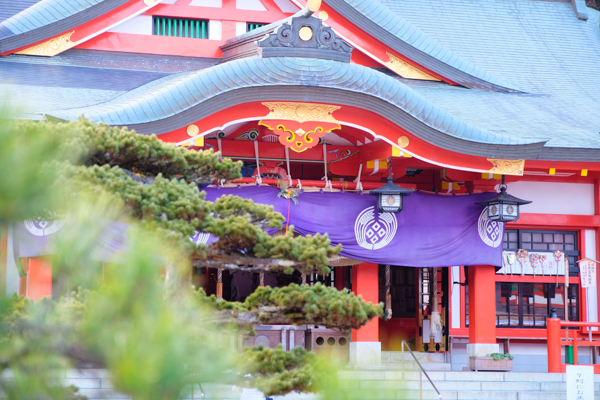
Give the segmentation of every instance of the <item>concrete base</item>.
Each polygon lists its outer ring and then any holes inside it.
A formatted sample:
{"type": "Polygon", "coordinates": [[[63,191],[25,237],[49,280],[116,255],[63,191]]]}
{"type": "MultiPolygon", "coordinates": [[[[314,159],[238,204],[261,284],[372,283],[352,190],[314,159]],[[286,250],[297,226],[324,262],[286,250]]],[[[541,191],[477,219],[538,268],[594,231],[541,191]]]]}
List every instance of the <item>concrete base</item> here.
{"type": "Polygon", "coordinates": [[[382,358],[381,351],[381,342],[351,342],[349,349],[349,365],[356,366],[380,366],[382,358]]]}
{"type": "Polygon", "coordinates": [[[476,343],[474,344],[467,344],[467,357],[483,357],[488,355],[492,353],[500,353],[500,344],[482,344],[476,343]]]}

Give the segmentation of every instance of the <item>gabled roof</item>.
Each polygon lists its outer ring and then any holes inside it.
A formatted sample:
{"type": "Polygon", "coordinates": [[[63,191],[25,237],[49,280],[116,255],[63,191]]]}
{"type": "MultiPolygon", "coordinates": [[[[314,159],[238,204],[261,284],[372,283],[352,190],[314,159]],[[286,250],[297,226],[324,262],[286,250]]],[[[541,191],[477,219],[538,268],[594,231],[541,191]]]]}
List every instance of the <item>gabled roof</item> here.
{"type": "MultiPolygon", "coordinates": [[[[327,3],[359,29],[379,40],[387,46],[422,66],[461,85],[468,87],[511,92],[521,90],[510,82],[504,80],[474,63],[454,52],[452,47],[445,46],[437,40],[437,37],[429,35],[404,18],[404,13],[395,13],[383,3],[377,0],[326,0],[327,3]]],[[[402,0],[395,2],[401,7],[402,0]]]]}
{"type": "Polygon", "coordinates": [[[7,19],[0,22],[0,53],[6,52],[44,40],[73,28],[107,13],[128,2],[130,0],[41,0],[7,19]]]}
{"type": "Polygon", "coordinates": [[[506,156],[511,153],[528,152],[530,157],[539,154],[544,139],[535,138],[531,139],[510,138],[480,129],[459,119],[439,108],[406,85],[378,71],[358,65],[329,60],[306,58],[247,58],[222,64],[200,71],[180,74],[152,82],[104,104],[80,108],[50,112],[50,116],[67,120],[76,120],[80,115],[112,125],[126,125],[140,133],[148,134],[169,131],[183,127],[215,112],[233,105],[251,101],[271,100],[283,96],[305,96],[303,88],[310,88],[321,102],[352,105],[375,111],[429,141],[469,154],[486,153],[480,146],[493,144],[495,152],[506,156]]]}

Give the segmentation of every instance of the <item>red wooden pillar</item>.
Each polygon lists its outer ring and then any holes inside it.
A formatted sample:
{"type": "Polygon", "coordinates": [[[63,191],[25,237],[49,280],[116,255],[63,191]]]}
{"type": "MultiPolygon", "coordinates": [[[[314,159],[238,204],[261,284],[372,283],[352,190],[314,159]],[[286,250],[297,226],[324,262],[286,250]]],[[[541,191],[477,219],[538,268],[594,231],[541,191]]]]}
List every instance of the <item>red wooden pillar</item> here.
{"type": "Polygon", "coordinates": [[[27,297],[31,299],[37,300],[43,297],[52,297],[52,268],[50,262],[47,261],[40,257],[28,258],[27,283],[27,297]]]}
{"type": "Polygon", "coordinates": [[[467,350],[468,356],[484,356],[490,353],[499,352],[499,346],[496,340],[496,310],[495,267],[490,265],[479,265],[477,266],[469,266],[468,276],[469,282],[469,344],[467,350]]]}
{"type": "MultiPolygon", "coordinates": [[[[375,304],[379,303],[379,283],[378,272],[379,268],[378,264],[368,263],[362,263],[352,267],[352,288],[354,293],[358,296],[362,296],[363,300],[375,304]]],[[[373,319],[364,326],[357,330],[352,329],[352,341],[363,342],[379,342],[379,320],[373,319]]]]}
{"type": "MultiPolygon", "coordinates": [[[[357,365],[379,365],[381,362],[381,344],[379,340],[379,319],[373,319],[364,326],[357,330],[352,329],[352,341],[350,345],[350,363],[357,365]]],[[[379,268],[378,264],[370,263],[362,263],[352,267],[352,288],[354,293],[358,296],[362,296],[363,300],[375,304],[379,303],[379,268]]]]}
{"type": "Polygon", "coordinates": [[[547,341],[548,363],[548,373],[562,373],[561,339],[561,335],[560,318],[549,318],[547,321],[547,341]]]}

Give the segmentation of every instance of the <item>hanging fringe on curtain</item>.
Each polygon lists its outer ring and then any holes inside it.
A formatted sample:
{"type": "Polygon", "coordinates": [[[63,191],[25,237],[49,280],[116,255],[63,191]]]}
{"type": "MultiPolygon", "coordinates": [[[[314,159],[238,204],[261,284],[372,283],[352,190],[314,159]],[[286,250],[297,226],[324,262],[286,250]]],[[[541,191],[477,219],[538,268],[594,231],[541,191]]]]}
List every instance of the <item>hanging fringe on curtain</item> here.
{"type": "Polygon", "coordinates": [[[216,295],[217,299],[222,300],[223,294],[222,272],[223,270],[220,268],[218,269],[217,270],[217,293],[216,295]]]}
{"type": "Polygon", "coordinates": [[[442,330],[442,322],[441,317],[439,312],[438,295],[438,273],[437,268],[433,268],[433,278],[432,276],[433,284],[433,288],[432,292],[433,298],[433,310],[431,316],[431,322],[430,337],[433,338],[442,330]]]}
{"type": "Polygon", "coordinates": [[[329,188],[331,192],[332,190],[332,184],[330,180],[328,178],[328,174],[327,153],[327,144],[325,143],[323,144],[324,164],[324,177],[320,179],[325,181],[325,188],[329,188]]]}
{"type": "Polygon", "coordinates": [[[254,145],[256,162],[257,166],[257,172],[256,183],[259,185],[263,184],[262,183],[262,179],[260,171],[259,152],[258,145],[258,141],[256,140],[254,140],[254,145]]]}
{"type": "Polygon", "coordinates": [[[288,147],[284,147],[285,151],[286,161],[288,178],[289,186],[290,188],[292,185],[292,180],[290,166],[289,149],[288,147]]]}
{"type": "Polygon", "coordinates": [[[385,305],[384,320],[388,320],[392,318],[391,296],[390,289],[391,273],[391,269],[390,265],[386,265],[385,268],[385,305]]]}
{"type": "Polygon", "coordinates": [[[359,170],[357,178],[353,181],[356,183],[356,190],[358,191],[362,191],[363,189],[363,187],[360,180],[362,171],[362,166],[363,168],[362,162],[359,167],[359,170]]]}

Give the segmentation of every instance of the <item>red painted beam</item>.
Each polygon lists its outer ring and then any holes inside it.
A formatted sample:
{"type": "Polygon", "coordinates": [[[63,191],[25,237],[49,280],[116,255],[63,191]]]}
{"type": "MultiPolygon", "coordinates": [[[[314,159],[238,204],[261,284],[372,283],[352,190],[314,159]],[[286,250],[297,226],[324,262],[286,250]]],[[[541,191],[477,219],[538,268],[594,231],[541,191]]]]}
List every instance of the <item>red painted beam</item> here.
{"type": "Polygon", "coordinates": [[[513,223],[508,223],[506,226],[507,229],[523,229],[532,228],[541,229],[562,228],[566,227],[573,228],[600,228],[600,215],[572,215],[548,214],[522,213],[518,221],[513,223]]]}

